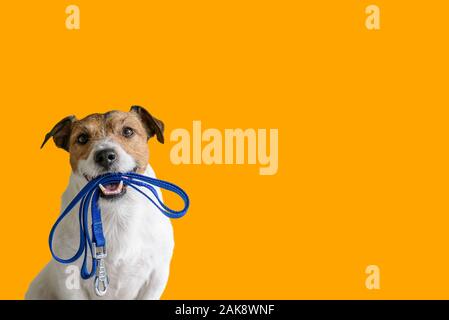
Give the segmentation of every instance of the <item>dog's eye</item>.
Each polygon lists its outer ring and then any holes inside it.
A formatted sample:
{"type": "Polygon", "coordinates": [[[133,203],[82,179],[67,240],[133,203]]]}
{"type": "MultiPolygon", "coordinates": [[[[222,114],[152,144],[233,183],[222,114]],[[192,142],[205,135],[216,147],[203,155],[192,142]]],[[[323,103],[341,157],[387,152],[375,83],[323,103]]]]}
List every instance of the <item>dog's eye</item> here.
{"type": "Polygon", "coordinates": [[[124,127],[122,131],[122,135],[125,137],[131,137],[134,133],[133,129],[129,127],[124,127]]]}
{"type": "Polygon", "coordinates": [[[88,135],[83,133],[78,136],[77,141],[79,144],[83,145],[87,143],[89,139],[88,135]]]}

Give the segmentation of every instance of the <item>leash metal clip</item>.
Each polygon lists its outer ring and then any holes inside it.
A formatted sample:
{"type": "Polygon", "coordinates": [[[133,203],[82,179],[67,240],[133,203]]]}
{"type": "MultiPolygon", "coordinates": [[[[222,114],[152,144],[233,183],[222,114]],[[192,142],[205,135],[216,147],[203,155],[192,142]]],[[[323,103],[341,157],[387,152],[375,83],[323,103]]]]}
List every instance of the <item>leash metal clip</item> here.
{"type": "Polygon", "coordinates": [[[101,247],[96,247],[96,243],[92,243],[93,247],[93,251],[94,257],[97,262],[96,274],[94,282],[95,293],[99,296],[104,296],[107,291],[109,283],[109,279],[107,273],[104,260],[107,256],[106,248],[105,246],[101,247]]]}

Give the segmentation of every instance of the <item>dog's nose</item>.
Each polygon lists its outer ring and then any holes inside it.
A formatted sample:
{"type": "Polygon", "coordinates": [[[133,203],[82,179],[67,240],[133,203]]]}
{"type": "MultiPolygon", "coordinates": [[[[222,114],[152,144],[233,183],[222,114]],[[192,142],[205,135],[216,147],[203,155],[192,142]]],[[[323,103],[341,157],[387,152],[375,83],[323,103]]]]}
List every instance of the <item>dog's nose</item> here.
{"type": "Polygon", "coordinates": [[[96,163],[106,169],[109,169],[116,160],[117,156],[116,152],[112,149],[105,149],[103,150],[97,151],[94,158],[96,163]]]}

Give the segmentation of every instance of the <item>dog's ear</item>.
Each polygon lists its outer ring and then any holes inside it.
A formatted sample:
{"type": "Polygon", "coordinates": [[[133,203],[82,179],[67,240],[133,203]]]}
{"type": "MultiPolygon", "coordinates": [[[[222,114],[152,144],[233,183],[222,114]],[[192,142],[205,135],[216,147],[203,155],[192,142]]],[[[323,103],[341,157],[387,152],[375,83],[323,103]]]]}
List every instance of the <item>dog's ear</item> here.
{"type": "Polygon", "coordinates": [[[143,108],[139,106],[132,106],[130,110],[132,112],[134,112],[138,114],[147,132],[148,139],[156,135],[158,141],[163,144],[164,142],[164,123],[151,115],[148,111],[143,108]]]}
{"type": "Polygon", "coordinates": [[[71,114],[70,116],[66,117],[60,121],[52,128],[50,132],[47,133],[41,146],[41,149],[45,145],[48,140],[52,137],[57,147],[61,148],[67,151],[69,150],[69,139],[71,132],[73,123],[77,118],[71,114]]]}

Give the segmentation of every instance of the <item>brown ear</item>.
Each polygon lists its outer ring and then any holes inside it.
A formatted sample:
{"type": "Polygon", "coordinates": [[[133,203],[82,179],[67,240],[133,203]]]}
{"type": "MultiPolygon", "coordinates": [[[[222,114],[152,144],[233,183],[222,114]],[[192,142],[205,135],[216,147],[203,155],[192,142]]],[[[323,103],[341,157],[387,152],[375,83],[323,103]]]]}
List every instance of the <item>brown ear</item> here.
{"type": "Polygon", "coordinates": [[[69,139],[71,132],[72,127],[72,123],[76,120],[75,116],[71,115],[71,116],[66,117],[60,121],[53,127],[51,131],[47,133],[41,147],[41,149],[52,136],[57,147],[61,148],[68,151],[69,147],[69,139]]]}
{"type": "Polygon", "coordinates": [[[148,139],[156,135],[158,141],[163,144],[164,142],[164,134],[163,136],[164,128],[164,123],[151,115],[148,111],[143,108],[139,106],[132,106],[130,110],[130,111],[135,112],[138,114],[144,126],[147,131],[148,139]]]}

